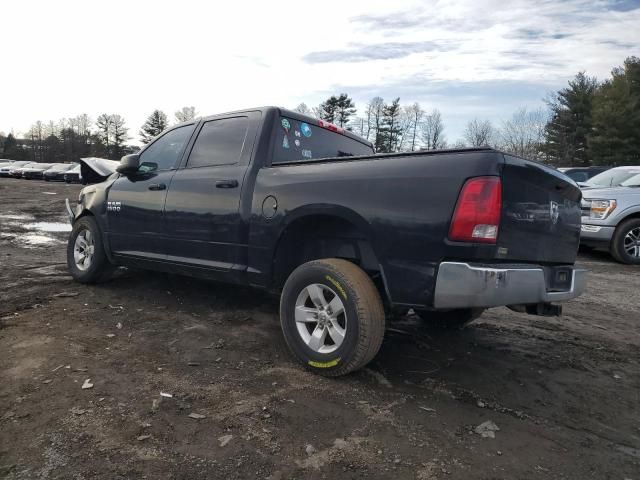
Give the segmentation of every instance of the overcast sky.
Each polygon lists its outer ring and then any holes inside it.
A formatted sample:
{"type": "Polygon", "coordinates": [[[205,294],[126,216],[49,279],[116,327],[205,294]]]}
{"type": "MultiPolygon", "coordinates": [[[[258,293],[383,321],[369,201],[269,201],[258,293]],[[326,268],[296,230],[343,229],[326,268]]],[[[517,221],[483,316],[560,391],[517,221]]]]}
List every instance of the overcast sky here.
{"type": "Polygon", "coordinates": [[[467,120],[477,117],[500,122],[520,106],[538,108],[547,92],[560,88],[580,70],[603,79],[629,55],[640,55],[640,1],[599,0],[535,1],[469,0],[460,1],[352,0],[303,2],[257,1],[140,1],[66,1],[5,0],[1,6],[0,131],[22,133],[37,119],[45,121],[87,113],[94,119],[101,113],[119,113],[125,117],[130,134],[137,142],[139,128],[152,109],[161,108],[171,117],[181,106],[192,105],[203,115],[252,106],[277,105],[293,108],[302,101],[313,107],[332,93],[350,93],[361,111],[370,97],[380,96],[387,100],[399,96],[403,105],[417,101],[426,109],[441,109],[447,138],[454,142],[461,134],[467,120]]]}

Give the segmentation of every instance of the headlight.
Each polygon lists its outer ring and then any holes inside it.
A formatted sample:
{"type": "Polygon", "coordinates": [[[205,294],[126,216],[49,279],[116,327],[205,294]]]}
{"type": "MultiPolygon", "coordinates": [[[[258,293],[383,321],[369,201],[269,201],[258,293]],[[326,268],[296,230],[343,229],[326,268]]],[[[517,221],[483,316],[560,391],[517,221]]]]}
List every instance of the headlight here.
{"type": "Polygon", "coordinates": [[[607,218],[615,209],[617,204],[615,200],[592,200],[590,210],[590,219],[603,220],[607,218]]]}

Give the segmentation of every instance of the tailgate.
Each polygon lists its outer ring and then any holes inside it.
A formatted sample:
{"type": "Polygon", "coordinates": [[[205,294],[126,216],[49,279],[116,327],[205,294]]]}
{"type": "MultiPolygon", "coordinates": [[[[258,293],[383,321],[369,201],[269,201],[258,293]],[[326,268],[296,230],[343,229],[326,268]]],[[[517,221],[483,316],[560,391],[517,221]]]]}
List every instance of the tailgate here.
{"type": "Polygon", "coordinates": [[[502,177],[502,213],[498,243],[498,257],[505,260],[545,263],[574,263],[579,245],[581,218],[580,200],[581,192],[577,185],[570,179],[554,169],[541,164],[505,154],[505,165],[502,177]]]}

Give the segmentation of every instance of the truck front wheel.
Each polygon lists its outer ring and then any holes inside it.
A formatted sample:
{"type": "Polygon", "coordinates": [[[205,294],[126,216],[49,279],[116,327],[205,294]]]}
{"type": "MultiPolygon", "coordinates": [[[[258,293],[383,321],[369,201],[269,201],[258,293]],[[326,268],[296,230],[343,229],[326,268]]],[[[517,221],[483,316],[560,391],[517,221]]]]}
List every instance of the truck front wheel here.
{"type": "Polygon", "coordinates": [[[101,234],[94,218],[90,216],[85,216],[76,221],[74,224],[68,240],[67,251],[67,262],[68,268],[73,278],[80,283],[95,283],[107,280],[116,268],[109,261],[106,255],[101,234]]]}
{"type": "Polygon", "coordinates": [[[611,253],[614,258],[621,263],[637,265],[640,264],[640,219],[636,218],[632,218],[620,223],[616,229],[611,242],[611,253]]]}
{"type": "Polygon", "coordinates": [[[281,324],[286,343],[293,354],[307,369],[322,375],[335,377],[349,373],[363,367],[375,357],[382,343],[385,327],[385,313],[379,293],[370,277],[354,263],[340,259],[323,259],[308,262],[295,269],[285,283],[280,302],[280,314],[281,324]]]}

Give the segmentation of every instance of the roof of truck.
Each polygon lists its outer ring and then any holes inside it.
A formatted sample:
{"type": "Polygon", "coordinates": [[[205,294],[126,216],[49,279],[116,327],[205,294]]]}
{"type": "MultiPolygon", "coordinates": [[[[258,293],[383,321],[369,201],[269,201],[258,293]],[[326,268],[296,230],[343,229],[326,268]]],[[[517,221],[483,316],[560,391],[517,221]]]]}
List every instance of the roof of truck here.
{"type": "MultiPolygon", "coordinates": [[[[280,115],[282,115],[317,126],[330,130],[348,137],[352,139],[365,144],[373,148],[373,144],[369,141],[357,135],[352,132],[324,121],[295,111],[280,107],[274,106],[263,106],[261,107],[249,108],[200,116],[199,119],[207,119],[210,117],[215,117],[232,115],[258,111],[263,112],[274,110],[280,115]]],[[[190,123],[190,121],[182,123],[190,123]]]]}

